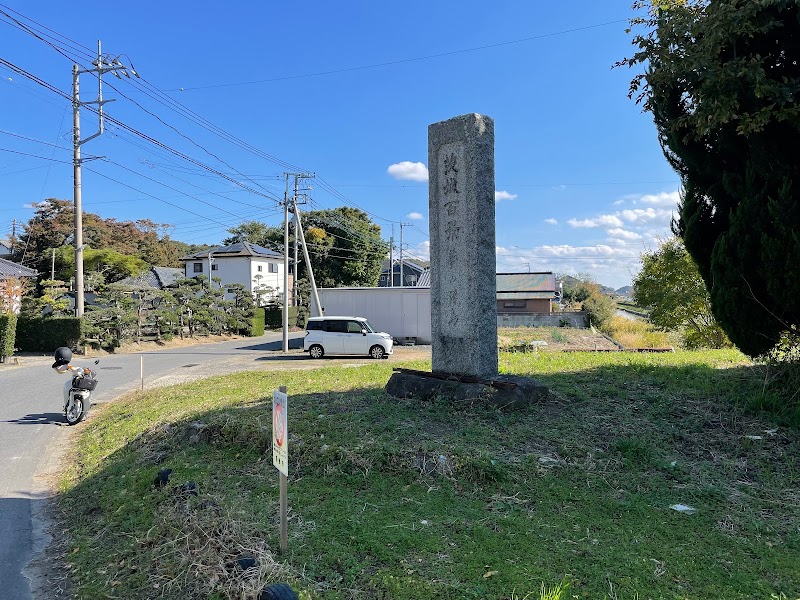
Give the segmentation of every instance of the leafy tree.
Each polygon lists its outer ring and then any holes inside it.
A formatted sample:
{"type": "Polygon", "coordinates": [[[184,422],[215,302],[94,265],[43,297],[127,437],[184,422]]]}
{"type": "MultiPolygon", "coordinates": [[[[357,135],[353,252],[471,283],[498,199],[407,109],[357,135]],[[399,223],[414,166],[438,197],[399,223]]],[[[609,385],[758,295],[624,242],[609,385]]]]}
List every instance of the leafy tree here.
{"type": "MultiPolygon", "coordinates": [[[[108,250],[159,266],[180,266],[178,259],[190,246],[171,240],[167,234],[170,226],[143,219],[135,221],[118,221],[112,218],[104,219],[96,214],[86,212],[83,218],[83,242],[89,247],[103,251],[108,250]]],[[[72,265],[67,263],[63,250],[72,242],[73,252],[70,256],[74,261],[74,244],[72,238],[74,230],[73,203],[69,201],[50,198],[39,204],[33,216],[24,227],[25,232],[21,237],[20,247],[25,264],[32,265],[41,273],[50,273],[52,250],[56,249],[61,269],[61,277],[68,282],[72,276],[72,265]]],[[[108,279],[114,281],[116,277],[112,274],[108,279]]]]}
{"type": "MultiPolygon", "coordinates": [[[[389,247],[380,237],[380,227],[371,221],[367,213],[352,207],[341,207],[336,209],[311,211],[301,215],[305,238],[312,264],[316,283],[320,287],[376,286],[383,262],[389,247]]],[[[247,241],[281,252],[283,251],[283,228],[250,221],[229,230],[232,235],[223,240],[223,245],[247,241]]],[[[299,279],[307,278],[305,264],[301,260],[298,269],[299,279]]],[[[294,238],[290,237],[290,248],[294,238]]]]}
{"type": "Polygon", "coordinates": [[[679,238],[672,238],[661,242],[657,250],[642,254],[642,269],[634,280],[634,298],[638,305],[651,308],[650,322],[664,331],[682,331],[686,347],[703,347],[720,348],[730,345],[726,335],[713,316],[709,294],[696,265],[679,238]]]}
{"type": "MultiPolygon", "coordinates": [[[[270,226],[264,223],[257,221],[248,221],[228,230],[231,236],[222,241],[222,245],[229,245],[242,242],[247,242],[262,246],[280,252],[283,250],[284,232],[282,227],[270,226]]],[[[293,236],[289,241],[293,241],[293,236]]]]}
{"type": "MultiPolygon", "coordinates": [[[[380,227],[371,221],[368,215],[359,209],[348,207],[341,207],[331,210],[312,211],[302,216],[306,240],[314,269],[315,280],[320,287],[376,286],[380,275],[383,261],[388,251],[388,244],[382,240],[380,227]]],[[[305,277],[305,268],[302,263],[299,268],[299,277],[305,277]]]]}
{"type": "MultiPolygon", "coordinates": [[[[147,263],[135,256],[126,255],[108,248],[98,250],[87,247],[84,251],[85,288],[93,291],[97,289],[99,279],[90,277],[93,272],[102,274],[102,282],[113,283],[130,276],[138,275],[147,268],[147,263]]],[[[67,279],[73,271],[75,249],[71,246],[64,246],[56,249],[56,275],[67,279]]]]}
{"type": "Polygon", "coordinates": [[[68,289],[64,281],[47,279],[40,282],[41,295],[35,297],[31,295],[23,297],[21,312],[22,316],[29,317],[54,316],[56,317],[66,316],[66,311],[69,305],[69,301],[65,296],[68,289]]]}
{"type": "Polygon", "coordinates": [[[600,328],[614,316],[616,308],[615,302],[608,296],[599,292],[591,293],[582,303],[582,308],[587,314],[592,325],[600,328]]]}
{"type": "Polygon", "coordinates": [[[646,65],[643,73],[633,78],[630,93],[652,113],[666,158],[682,178],[683,190],[679,218],[672,228],[682,239],[710,293],[711,307],[716,319],[736,346],[751,357],[766,353],[787,335],[797,337],[800,333],[800,278],[794,276],[800,260],[800,108],[797,101],[800,90],[800,4],[795,0],[689,0],[682,2],[664,0],[654,4],[640,0],[633,6],[650,11],[633,21],[648,30],[634,37],[635,55],[619,64],[646,65]]]}

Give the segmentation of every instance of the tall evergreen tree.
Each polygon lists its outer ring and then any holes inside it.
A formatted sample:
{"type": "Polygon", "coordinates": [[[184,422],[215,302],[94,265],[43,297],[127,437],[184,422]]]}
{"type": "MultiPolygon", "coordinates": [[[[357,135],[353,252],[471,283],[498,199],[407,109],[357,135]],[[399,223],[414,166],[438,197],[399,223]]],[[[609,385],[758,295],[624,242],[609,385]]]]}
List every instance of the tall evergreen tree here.
{"type": "Polygon", "coordinates": [[[715,317],[737,347],[752,357],[769,351],[787,334],[797,337],[800,326],[800,234],[800,109],[797,102],[800,91],[800,4],[795,0],[640,0],[633,7],[648,10],[647,15],[634,21],[648,30],[633,39],[639,51],[619,64],[645,65],[644,72],[633,79],[630,92],[653,116],[665,156],[683,180],[683,194],[674,231],[682,238],[708,288],[715,317]]]}

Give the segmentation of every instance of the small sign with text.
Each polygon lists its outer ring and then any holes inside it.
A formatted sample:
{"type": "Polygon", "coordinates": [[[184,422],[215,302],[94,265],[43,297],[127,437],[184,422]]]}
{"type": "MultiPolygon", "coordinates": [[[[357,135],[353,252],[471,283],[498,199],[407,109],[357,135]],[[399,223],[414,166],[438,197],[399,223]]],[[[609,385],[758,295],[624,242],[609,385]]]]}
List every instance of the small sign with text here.
{"type": "Polygon", "coordinates": [[[288,477],[288,436],[287,413],[287,394],[276,390],[273,393],[273,402],[272,406],[273,414],[273,437],[272,441],[273,455],[273,465],[284,475],[288,477]]]}

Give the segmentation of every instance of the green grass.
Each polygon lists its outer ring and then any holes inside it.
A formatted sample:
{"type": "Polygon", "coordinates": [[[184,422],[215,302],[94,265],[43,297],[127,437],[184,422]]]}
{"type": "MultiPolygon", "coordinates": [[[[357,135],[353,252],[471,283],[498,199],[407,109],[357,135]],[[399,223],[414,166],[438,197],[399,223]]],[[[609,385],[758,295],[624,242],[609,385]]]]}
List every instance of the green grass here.
{"type": "Polygon", "coordinates": [[[733,351],[656,355],[575,353],[501,354],[502,371],[535,377],[554,390],[553,401],[515,412],[396,400],[382,391],[393,366],[384,362],[358,368],[244,373],[133,395],[104,408],[81,430],[73,456],[80,460],[63,481],[60,500],[65,511],[72,579],[79,598],[249,598],[268,581],[289,580],[309,598],[486,599],[561,598],[680,599],[797,597],[800,590],[800,434],[748,410],[763,391],[763,374],[733,351]],[[290,390],[289,555],[277,555],[278,478],[270,455],[271,391],[283,384],[290,390]],[[197,482],[199,495],[185,500],[151,486],[156,471],[173,467],[171,489],[188,479],[197,482]],[[241,555],[257,556],[260,569],[244,576],[231,574],[223,565],[241,555]],[[191,421],[207,425],[199,439],[191,439],[191,421]],[[698,510],[690,516],[668,508],[679,502],[698,510]]]}

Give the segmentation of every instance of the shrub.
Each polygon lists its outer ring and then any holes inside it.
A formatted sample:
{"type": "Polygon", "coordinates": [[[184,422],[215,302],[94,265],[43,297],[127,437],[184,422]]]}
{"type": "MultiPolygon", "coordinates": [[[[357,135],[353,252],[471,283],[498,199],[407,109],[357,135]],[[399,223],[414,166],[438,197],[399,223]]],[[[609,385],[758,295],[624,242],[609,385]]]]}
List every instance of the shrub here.
{"type": "MultiPolygon", "coordinates": [[[[276,329],[282,327],[282,306],[271,306],[264,309],[265,315],[265,327],[269,329],[276,329]]],[[[302,307],[295,307],[293,306],[288,308],[288,326],[293,327],[298,325],[298,316],[302,307]]],[[[302,326],[306,323],[303,321],[302,326]]]]}
{"type": "Polygon", "coordinates": [[[257,306],[250,321],[250,327],[247,335],[252,337],[261,336],[264,334],[265,328],[265,309],[257,306]]]}
{"type": "Polygon", "coordinates": [[[63,346],[75,348],[82,339],[83,325],[81,318],[71,317],[59,318],[33,317],[21,317],[17,324],[17,345],[20,350],[31,351],[43,351],[50,352],[59,347],[63,346]]]}
{"type": "Polygon", "coordinates": [[[596,327],[600,327],[614,316],[615,308],[615,304],[613,300],[607,296],[599,293],[591,295],[583,301],[583,310],[586,312],[591,324],[596,327]]]}
{"type": "Polygon", "coordinates": [[[17,325],[17,314],[9,312],[0,314],[0,362],[4,362],[5,358],[13,354],[15,345],[15,337],[17,325]]]}

